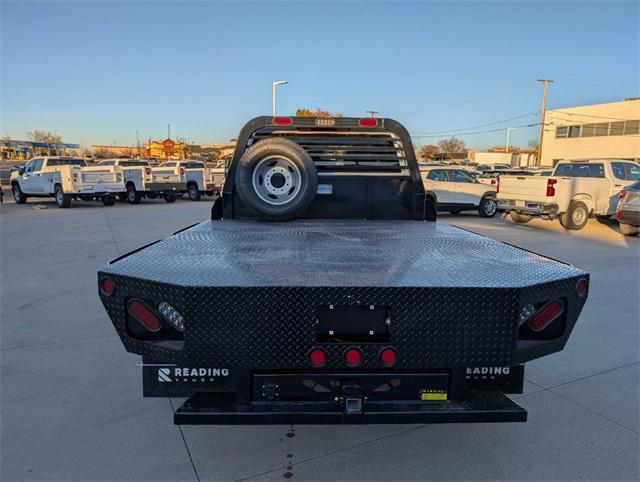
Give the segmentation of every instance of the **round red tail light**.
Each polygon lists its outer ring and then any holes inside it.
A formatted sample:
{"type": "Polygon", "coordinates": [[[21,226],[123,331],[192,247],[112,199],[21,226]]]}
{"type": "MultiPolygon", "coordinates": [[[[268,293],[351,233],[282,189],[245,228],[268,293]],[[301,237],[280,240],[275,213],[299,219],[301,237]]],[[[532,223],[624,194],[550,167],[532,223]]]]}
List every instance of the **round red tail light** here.
{"type": "Polygon", "coordinates": [[[362,361],[362,354],[359,349],[355,348],[349,348],[345,353],[345,362],[348,367],[356,367],[360,365],[362,361]]]}
{"type": "Polygon", "coordinates": [[[314,367],[322,367],[326,362],[327,357],[325,351],[320,348],[315,348],[310,352],[309,356],[310,364],[314,367]]]}
{"type": "Polygon", "coordinates": [[[110,278],[103,278],[100,285],[102,293],[107,296],[112,296],[115,290],[115,286],[113,282],[110,278]]]}
{"type": "Polygon", "coordinates": [[[397,351],[392,348],[384,348],[380,353],[379,359],[383,366],[388,367],[393,367],[397,363],[398,355],[397,351]]]}
{"type": "Polygon", "coordinates": [[[580,297],[584,297],[587,291],[588,286],[588,282],[586,278],[581,278],[578,282],[576,286],[576,294],[580,297]]]}
{"type": "Polygon", "coordinates": [[[136,300],[132,300],[129,304],[129,312],[141,323],[146,327],[149,331],[156,332],[160,330],[162,326],[160,319],[154,314],[140,301],[136,300]]]}

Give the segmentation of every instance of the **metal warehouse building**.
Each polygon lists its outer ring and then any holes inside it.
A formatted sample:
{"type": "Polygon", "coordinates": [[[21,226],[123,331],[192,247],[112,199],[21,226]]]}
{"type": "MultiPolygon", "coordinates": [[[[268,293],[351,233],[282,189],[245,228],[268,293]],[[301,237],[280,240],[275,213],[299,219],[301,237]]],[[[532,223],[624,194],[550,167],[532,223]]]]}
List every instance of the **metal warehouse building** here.
{"type": "Polygon", "coordinates": [[[558,160],[585,158],[620,158],[640,162],[640,98],[623,100],[625,101],[549,110],[545,114],[545,132],[542,147],[542,165],[554,165],[558,160]]]}

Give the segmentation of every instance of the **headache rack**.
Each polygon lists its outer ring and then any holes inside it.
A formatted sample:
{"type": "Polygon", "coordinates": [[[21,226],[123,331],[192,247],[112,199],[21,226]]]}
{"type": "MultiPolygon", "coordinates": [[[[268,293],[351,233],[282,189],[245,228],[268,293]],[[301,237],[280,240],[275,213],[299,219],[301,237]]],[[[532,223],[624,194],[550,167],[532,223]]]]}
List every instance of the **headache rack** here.
{"type": "Polygon", "coordinates": [[[266,127],[256,130],[248,141],[248,146],[262,139],[275,136],[288,138],[302,146],[309,154],[315,162],[319,175],[335,175],[341,173],[366,173],[379,172],[391,175],[409,176],[409,171],[404,146],[399,137],[391,131],[381,130],[346,129],[339,127],[309,127],[296,125],[286,128],[275,126],[266,127]]]}

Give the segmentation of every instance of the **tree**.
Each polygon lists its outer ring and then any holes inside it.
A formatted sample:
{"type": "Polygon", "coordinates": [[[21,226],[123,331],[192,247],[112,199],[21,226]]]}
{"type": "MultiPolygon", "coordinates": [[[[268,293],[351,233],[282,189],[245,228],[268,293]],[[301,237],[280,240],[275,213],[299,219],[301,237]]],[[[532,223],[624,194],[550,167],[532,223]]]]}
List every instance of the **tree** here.
{"type": "Polygon", "coordinates": [[[28,138],[35,142],[58,143],[62,143],[62,137],[49,131],[39,130],[35,130],[26,132],[28,138]]]}
{"type": "Polygon", "coordinates": [[[439,147],[434,145],[422,145],[418,151],[418,158],[421,159],[432,159],[435,155],[439,153],[440,151],[439,147]]]}
{"type": "Polygon", "coordinates": [[[460,153],[466,151],[466,146],[465,142],[454,137],[450,137],[452,138],[442,140],[437,143],[441,151],[446,154],[448,158],[453,158],[454,153],[460,153]]]}
{"type": "Polygon", "coordinates": [[[329,111],[318,108],[314,111],[311,110],[305,107],[306,108],[301,108],[296,110],[296,116],[299,117],[342,117],[342,113],[332,113],[329,111]]]}

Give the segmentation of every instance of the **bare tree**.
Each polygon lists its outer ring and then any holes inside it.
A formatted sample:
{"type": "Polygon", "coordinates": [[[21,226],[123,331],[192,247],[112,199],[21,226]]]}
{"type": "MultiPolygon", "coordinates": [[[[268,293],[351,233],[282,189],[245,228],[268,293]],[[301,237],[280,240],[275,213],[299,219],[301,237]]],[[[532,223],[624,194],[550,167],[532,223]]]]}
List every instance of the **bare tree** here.
{"type": "Polygon", "coordinates": [[[62,137],[49,131],[39,130],[34,130],[26,132],[27,137],[33,141],[37,142],[58,143],[62,143],[62,137]]]}
{"type": "Polygon", "coordinates": [[[314,111],[311,110],[305,107],[303,108],[297,109],[295,116],[300,117],[342,117],[342,113],[332,113],[329,111],[318,108],[314,111]]]}
{"type": "Polygon", "coordinates": [[[440,151],[439,147],[434,145],[424,145],[419,148],[417,155],[418,154],[418,159],[432,159],[435,155],[439,153],[440,151]]]}
{"type": "Polygon", "coordinates": [[[460,153],[466,151],[466,146],[465,142],[461,140],[454,137],[450,137],[452,138],[442,140],[437,143],[441,151],[446,154],[448,158],[452,158],[455,153],[460,153]]]}

